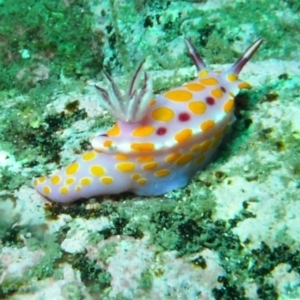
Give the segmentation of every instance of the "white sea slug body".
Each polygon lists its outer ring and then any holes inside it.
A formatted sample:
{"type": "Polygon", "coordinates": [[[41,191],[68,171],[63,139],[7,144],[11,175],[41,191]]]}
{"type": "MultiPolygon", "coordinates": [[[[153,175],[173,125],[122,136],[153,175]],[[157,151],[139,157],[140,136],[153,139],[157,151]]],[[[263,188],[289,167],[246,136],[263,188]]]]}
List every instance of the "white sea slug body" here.
{"type": "Polygon", "coordinates": [[[102,104],[116,119],[116,124],[106,133],[92,137],[91,144],[93,149],[82,154],[72,163],[49,177],[43,177],[32,180],[36,190],[51,201],[65,203],[104,194],[118,194],[126,191],[146,196],[163,194],[171,190],[185,186],[198,171],[208,164],[234,119],[234,98],[242,88],[248,88],[248,84],[238,79],[238,75],[244,66],[250,59],[262,43],[261,38],[250,46],[236,63],[223,72],[213,72],[205,64],[190,41],[186,40],[187,49],[198,70],[198,77],[190,82],[153,97],[151,81],[146,73],[142,72],[142,63],[135,73],[126,94],[122,95],[120,91],[110,76],[104,72],[106,78],[110,84],[108,91],[96,85],[101,97],[102,104]],[[138,82],[143,75],[142,87],[138,88],[138,82]]]}

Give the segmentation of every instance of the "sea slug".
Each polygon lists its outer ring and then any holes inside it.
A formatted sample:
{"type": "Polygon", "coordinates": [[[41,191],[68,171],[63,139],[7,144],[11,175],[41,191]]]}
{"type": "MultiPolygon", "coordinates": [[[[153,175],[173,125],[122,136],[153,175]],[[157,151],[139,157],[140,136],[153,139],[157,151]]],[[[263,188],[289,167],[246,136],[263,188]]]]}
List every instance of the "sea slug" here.
{"type": "Polygon", "coordinates": [[[65,203],[104,194],[118,194],[126,191],[146,196],[163,194],[174,189],[184,187],[196,173],[209,163],[227,131],[234,120],[234,98],[238,93],[240,89],[250,87],[247,83],[239,80],[238,76],[243,67],[250,59],[262,43],[262,39],[256,40],[232,66],[223,72],[211,71],[205,64],[190,41],[185,38],[188,54],[198,69],[198,77],[192,81],[153,97],[151,80],[146,72],[142,70],[143,63],[141,63],[134,74],[126,94],[122,94],[116,84],[108,73],[104,71],[104,75],[110,84],[107,90],[96,85],[100,98],[101,103],[117,120],[116,124],[105,133],[94,136],[91,140],[92,150],[85,152],[69,165],[49,177],[41,177],[33,180],[33,185],[38,192],[51,201],[65,203]]]}

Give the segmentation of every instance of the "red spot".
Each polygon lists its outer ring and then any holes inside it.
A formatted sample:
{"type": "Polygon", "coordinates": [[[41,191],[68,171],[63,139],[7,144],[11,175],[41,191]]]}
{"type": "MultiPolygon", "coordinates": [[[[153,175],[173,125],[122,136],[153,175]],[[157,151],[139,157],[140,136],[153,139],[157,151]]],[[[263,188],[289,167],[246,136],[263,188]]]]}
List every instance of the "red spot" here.
{"type": "Polygon", "coordinates": [[[209,105],[214,105],[215,103],[215,101],[213,97],[207,97],[206,99],[206,103],[209,105]]]}
{"type": "Polygon", "coordinates": [[[190,118],[190,114],[185,112],[183,112],[179,114],[178,117],[181,122],[184,122],[189,120],[190,118]]]}
{"type": "Polygon", "coordinates": [[[164,135],[167,131],[168,130],[164,127],[160,127],[156,130],[156,134],[159,135],[164,135]]]}

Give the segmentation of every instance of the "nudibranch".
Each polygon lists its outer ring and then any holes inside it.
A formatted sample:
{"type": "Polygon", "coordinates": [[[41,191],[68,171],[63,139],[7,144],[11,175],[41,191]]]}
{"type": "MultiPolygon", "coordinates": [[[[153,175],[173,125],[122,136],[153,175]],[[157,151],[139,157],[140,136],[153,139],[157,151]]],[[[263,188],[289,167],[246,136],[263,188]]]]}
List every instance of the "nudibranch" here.
{"type": "Polygon", "coordinates": [[[228,130],[234,119],[234,98],[242,88],[248,88],[249,84],[240,80],[238,76],[243,67],[250,59],[262,43],[262,39],[256,40],[231,67],[222,72],[212,71],[207,67],[191,42],[185,38],[188,54],[196,66],[198,73],[197,78],[179,87],[174,88],[155,97],[152,96],[152,85],[151,80],[147,73],[142,71],[142,62],[134,74],[127,93],[123,94],[108,73],[104,71],[104,75],[109,84],[108,90],[95,85],[100,97],[100,104],[116,118],[116,124],[106,132],[92,137],[91,142],[92,149],[84,153],[68,166],[58,171],[49,177],[41,177],[33,180],[34,188],[42,195],[53,202],[67,203],[81,199],[100,195],[117,194],[127,191],[138,195],[149,196],[160,195],[177,188],[184,187],[196,173],[209,163],[228,130]]]}

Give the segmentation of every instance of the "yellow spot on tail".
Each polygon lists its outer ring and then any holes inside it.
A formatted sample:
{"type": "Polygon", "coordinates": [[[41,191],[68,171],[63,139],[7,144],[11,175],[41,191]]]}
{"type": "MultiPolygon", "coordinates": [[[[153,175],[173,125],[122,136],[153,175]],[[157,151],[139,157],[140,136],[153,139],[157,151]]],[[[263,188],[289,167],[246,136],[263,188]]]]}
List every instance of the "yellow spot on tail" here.
{"type": "Polygon", "coordinates": [[[53,185],[56,185],[60,183],[61,179],[61,177],[57,175],[54,175],[50,180],[53,185]]]}
{"type": "Polygon", "coordinates": [[[163,122],[167,122],[173,119],[174,115],[174,111],[166,107],[160,107],[152,111],[151,117],[154,119],[154,120],[163,122]]]}
{"type": "Polygon", "coordinates": [[[108,176],[104,176],[100,178],[100,182],[107,185],[112,184],[114,180],[113,179],[112,177],[108,176]]]}
{"type": "Polygon", "coordinates": [[[138,137],[145,137],[151,135],[155,130],[156,129],[152,126],[139,126],[141,127],[137,127],[132,133],[133,136],[138,137]]]}
{"type": "Polygon", "coordinates": [[[80,184],[85,185],[90,185],[92,183],[92,179],[88,177],[85,177],[80,180],[80,184]]]}
{"type": "Polygon", "coordinates": [[[79,164],[76,162],[71,164],[67,167],[66,167],[65,171],[66,175],[72,175],[76,174],[79,168],[79,164]]]}
{"type": "Polygon", "coordinates": [[[90,167],[90,173],[95,176],[99,177],[105,174],[105,170],[102,166],[98,165],[94,165],[90,167]]]}
{"type": "Polygon", "coordinates": [[[226,113],[230,113],[232,110],[234,105],[234,101],[235,100],[231,99],[229,100],[225,103],[223,108],[226,113]]]}
{"type": "Polygon", "coordinates": [[[154,173],[156,177],[164,177],[169,175],[170,174],[170,170],[166,169],[162,169],[160,170],[159,170],[154,173]]]}
{"type": "Polygon", "coordinates": [[[96,157],[96,153],[93,151],[89,151],[85,153],[82,155],[83,162],[84,161],[88,161],[92,160],[96,157]]]}
{"type": "Polygon", "coordinates": [[[175,140],[179,143],[183,143],[187,141],[191,138],[192,134],[192,130],[190,129],[185,129],[181,131],[175,135],[175,140]]]}
{"type": "Polygon", "coordinates": [[[174,90],[172,91],[166,92],[164,95],[167,99],[178,102],[185,102],[191,100],[193,96],[193,94],[187,91],[183,90],[174,90]]]}
{"type": "Polygon", "coordinates": [[[46,181],[46,177],[42,177],[35,179],[33,183],[34,183],[34,186],[36,186],[41,183],[44,183],[46,181]]]}
{"type": "Polygon", "coordinates": [[[116,164],[116,168],[120,171],[125,172],[130,172],[134,170],[135,168],[135,164],[131,162],[122,162],[124,163],[120,163],[116,164]]]}
{"type": "Polygon", "coordinates": [[[113,143],[111,140],[106,140],[103,142],[103,146],[107,148],[111,147],[113,143]]]}
{"type": "Polygon", "coordinates": [[[147,179],[143,178],[141,178],[137,180],[137,183],[141,185],[143,185],[147,183],[147,179]]]}
{"type": "Polygon", "coordinates": [[[49,195],[51,192],[51,188],[48,186],[44,186],[43,188],[43,192],[47,195],[49,195]]]}
{"type": "Polygon", "coordinates": [[[217,88],[215,90],[214,88],[211,92],[211,95],[216,98],[219,98],[223,96],[223,93],[221,89],[217,88]]]}
{"type": "Polygon", "coordinates": [[[204,122],[200,125],[200,127],[203,131],[207,131],[213,128],[215,124],[216,123],[212,120],[208,120],[204,122]]]}
{"type": "Polygon", "coordinates": [[[36,180],[40,183],[44,183],[46,181],[46,177],[41,177],[36,180]]]}
{"type": "Polygon", "coordinates": [[[239,77],[235,74],[228,74],[227,77],[228,81],[233,82],[237,80],[238,78],[239,77]]]}
{"type": "Polygon", "coordinates": [[[193,154],[191,153],[185,153],[187,154],[183,154],[176,162],[177,165],[182,165],[187,163],[193,158],[193,154]]]}
{"type": "Polygon", "coordinates": [[[117,136],[119,135],[121,131],[118,125],[116,123],[111,129],[106,132],[108,136],[117,136]]]}
{"type": "Polygon", "coordinates": [[[132,181],[133,180],[137,180],[141,178],[141,175],[137,173],[133,174],[131,176],[132,181]]]}
{"type": "Polygon", "coordinates": [[[75,182],[75,178],[71,177],[69,179],[68,177],[65,181],[66,186],[67,185],[71,185],[75,182]]]}
{"type": "Polygon", "coordinates": [[[158,165],[158,163],[153,161],[154,162],[150,162],[143,165],[143,169],[146,170],[151,170],[155,169],[158,165]]]}
{"type": "Polygon", "coordinates": [[[188,108],[191,109],[189,110],[195,114],[199,114],[197,115],[203,114],[206,110],[206,104],[202,101],[193,101],[188,104],[188,108]]]}
{"type": "Polygon", "coordinates": [[[116,156],[115,154],[115,159],[118,160],[127,160],[128,158],[128,156],[124,154],[117,154],[116,156]]]}
{"type": "Polygon", "coordinates": [[[170,154],[169,156],[167,156],[165,160],[167,161],[165,162],[171,163],[177,160],[181,155],[178,153],[174,153],[170,154]]]}
{"type": "Polygon", "coordinates": [[[200,79],[200,83],[204,85],[210,85],[208,86],[213,85],[214,85],[218,84],[218,80],[217,79],[213,77],[208,77],[210,78],[206,78],[200,79]]]}
{"type": "Polygon", "coordinates": [[[59,190],[62,195],[64,195],[68,194],[69,190],[69,188],[65,186],[64,186],[59,189],[61,190],[59,190]]]}
{"type": "Polygon", "coordinates": [[[202,85],[197,83],[188,83],[184,85],[186,88],[192,91],[200,91],[205,89],[205,86],[202,85]]]}
{"type": "Polygon", "coordinates": [[[199,78],[202,78],[208,75],[209,71],[207,70],[203,70],[199,72],[199,78]]]}
{"type": "Polygon", "coordinates": [[[153,151],[154,149],[155,148],[153,143],[134,143],[132,144],[131,145],[131,149],[135,151],[140,152],[153,151]]]}
{"type": "Polygon", "coordinates": [[[148,162],[153,161],[153,157],[151,156],[140,156],[135,159],[139,162],[148,162]]]}

